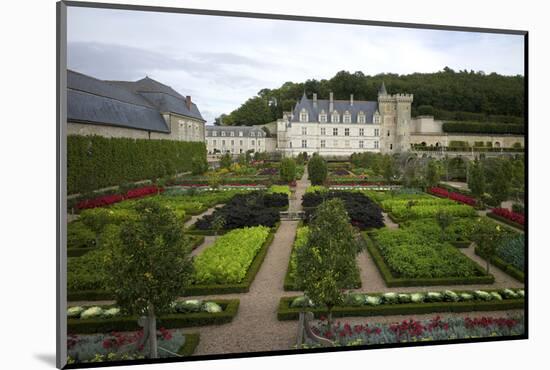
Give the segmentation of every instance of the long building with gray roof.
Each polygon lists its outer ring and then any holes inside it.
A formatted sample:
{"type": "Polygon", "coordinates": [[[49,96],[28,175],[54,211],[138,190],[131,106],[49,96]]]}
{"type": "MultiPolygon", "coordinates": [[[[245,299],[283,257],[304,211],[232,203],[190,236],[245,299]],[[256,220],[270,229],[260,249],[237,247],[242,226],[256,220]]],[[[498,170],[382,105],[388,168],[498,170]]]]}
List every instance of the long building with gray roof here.
{"type": "Polygon", "coordinates": [[[108,137],[121,137],[178,140],[183,141],[204,141],[204,131],[205,121],[196,104],[192,101],[190,96],[183,96],[170,87],[148,77],[135,81],[105,81],[78,72],[67,70],[67,103],[68,133],[82,135],[98,135],[108,137]]]}

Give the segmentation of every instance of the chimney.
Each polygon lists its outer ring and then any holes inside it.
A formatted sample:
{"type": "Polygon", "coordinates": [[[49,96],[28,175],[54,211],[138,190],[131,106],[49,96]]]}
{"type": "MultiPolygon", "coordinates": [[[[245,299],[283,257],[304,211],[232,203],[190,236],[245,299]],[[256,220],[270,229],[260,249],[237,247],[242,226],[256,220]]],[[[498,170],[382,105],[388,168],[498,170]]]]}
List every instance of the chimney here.
{"type": "Polygon", "coordinates": [[[317,108],[317,94],[315,93],[313,93],[313,107],[316,108],[317,108]]]}
{"type": "Polygon", "coordinates": [[[350,94],[350,106],[353,106],[354,100],[354,95],[352,94],[350,94]]]}
{"type": "Polygon", "coordinates": [[[332,112],[334,110],[333,97],[333,92],[330,92],[329,97],[329,112],[332,112]]]}
{"type": "Polygon", "coordinates": [[[191,96],[187,95],[189,96],[186,96],[185,103],[187,107],[188,110],[191,110],[191,96]]]}

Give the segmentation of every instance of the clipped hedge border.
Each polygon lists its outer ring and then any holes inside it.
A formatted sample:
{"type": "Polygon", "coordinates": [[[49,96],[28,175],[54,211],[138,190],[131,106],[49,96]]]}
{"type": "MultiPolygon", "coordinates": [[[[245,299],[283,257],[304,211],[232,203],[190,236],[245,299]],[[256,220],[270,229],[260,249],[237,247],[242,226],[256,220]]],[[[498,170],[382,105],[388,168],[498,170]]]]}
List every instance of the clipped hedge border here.
{"type": "MultiPolygon", "coordinates": [[[[490,261],[491,265],[492,264],[520,282],[524,282],[525,278],[524,272],[518,269],[511,264],[505,261],[497,256],[493,256],[490,261]]],[[[477,245],[474,250],[476,255],[486,260],[480,253],[477,245]]]]}
{"type": "Polygon", "coordinates": [[[471,241],[467,240],[458,240],[456,241],[451,241],[450,243],[456,247],[459,248],[469,248],[472,243],[471,241]]]}
{"type": "MultiPolygon", "coordinates": [[[[340,306],[334,307],[332,313],[334,317],[359,316],[378,316],[397,315],[426,314],[440,312],[460,312],[483,311],[495,311],[517,309],[524,309],[524,299],[508,299],[500,301],[480,301],[458,302],[439,302],[390,304],[375,306],[340,306]]],[[[277,313],[277,317],[279,321],[297,320],[303,308],[291,308],[290,305],[293,299],[298,297],[281,297],[277,313]]],[[[318,318],[328,312],[324,309],[320,308],[308,308],[307,310],[314,313],[314,316],[318,318]]]]}
{"type": "Polygon", "coordinates": [[[524,225],[519,224],[501,216],[495,214],[491,212],[487,212],[486,216],[494,219],[504,223],[508,225],[517,229],[524,230],[524,225]]]}
{"type": "Polygon", "coordinates": [[[387,212],[388,218],[392,221],[397,224],[400,224],[408,220],[402,219],[401,219],[395,216],[393,213],[389,212],[388,214],[387,212]]]}
{"type": "Polygon", "coordinates": [[[195,238],[194,242],[191,245],[191,249],[193,250],[197,248],[202,244],[204,243],[205,237],[206,236],[200,235],[193,235],[195,238]]]}
{"type": "MultiPolygon", "coordinates": [[[[423,286],[434,286],[457,285],[486,284],[490,284],[494,283],[494,275],[489,275],[470,277],[429,278],[397,278],[393,276],[389,267],[380,252],[378,247],[372,239],[368,236],[364,238],[367,243],[367,249],[385,282],[388,287],[400,287],[423,286]]],[[[485,274],[485,270],[480,266],[474,262],[477,270],[485,274]]]]}
{"type": "Polygon", "coordinates": [[[191,356],[195,351],[200,341],[200,333],[186,333],[185,336],[185,343],[181,346],[177,352],[178,355],[188,357],[186,356],[191,356]]]}
{"type": "MultiPolygon", "coordinates": [[[[169,329],[209,325],[219,325],[231,322],[237,313],[240,302],[237,298],[232,300],[218,300],[212,301],[218,304],[223,308],[223,312],[215,313],[202,312],[194,313],[175,313],[160,315],[157,319],[157,326],[169,329]]],[[[135,315],[109,318],[87,319],[67,319],[67,329],[68,333],[83,334],[107,333],[114,331],[135,331],[140,329],[137,321],[138,317],[135,315]]]]}
{"type": "MultiPolygon", "coordinates": [[[[244,293],[248,292],[251,284],[259,270],[264,259],[267,253],[268,249],[274,238],[274,235],[280,224],[278,223],[272,229],[261,248],[256,255],[250,266],[248,271],[241,283],[231,284],[196,285],[189,286],[184,289],[183,296],[190,296],[237,293],[244,293]]],[[[113,295],[104,290],[82,290],[80,291],[69,291],[67,294],[67,301],[84,301],[107,300],[113,300],[113,295]]]]}

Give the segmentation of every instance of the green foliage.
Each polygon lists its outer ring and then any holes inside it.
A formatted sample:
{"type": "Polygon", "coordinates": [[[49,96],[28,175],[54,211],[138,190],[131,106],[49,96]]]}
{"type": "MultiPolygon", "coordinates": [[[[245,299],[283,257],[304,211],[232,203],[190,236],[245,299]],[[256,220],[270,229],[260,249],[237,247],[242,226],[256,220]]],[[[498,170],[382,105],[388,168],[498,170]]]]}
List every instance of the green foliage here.
{"type": "Polygon", "coordinates": [[[358,272],[358,268],[356,264],[356,256],[359,249],[342,200],[332,199],[323,203],[318,207],[314,217],[310,223],[307,244],[296,251],[296,282],[298,286],[302,286],[307,297],[317,304],[321,304],[330,308],[341,303],[343,299],[342,290],[354,283],[354,278],[358,272]]]}
{"type": "Polygon", "coordinates": [[[486,269],[489,274],[489,261],[495,256],[498,244],[502,241],[504,233],[503,232],[503,227],[497,224],[492,225],[487,223],[483,223],[479,222],[476,226],[474,231],[471,236],[472,241],[476,243],[478,252],[483,258],[487,260],[486,269]]]}
{"type": "Polygon", "coordinates": [[[194,157],[192,160],[192,166],[191,171],[193,175],[201,175],[205,173],[208,169],[208,165],[207,161],[205,157],[194,157]]]}
{"type": "Polygon", "coordinates": [[[495,172],[490,184],[489,189],[490,194],[497,205],[506,200],[507,200],[510,195],[511,191],[511,177],[512,173],[510,163],[501,161],[497,165],[495,172]]]}
{"type": "Polygon", "coordinates": [[[225,169],[230,169],[231,166],[233,162],[232,159],[231,155],[228,153],[224,153],[220,159],[220,168],[225,169]]]}
{"type": "Polygon", "coordinates": [[[454,220],[452,216],[445,211],[443,210],[442,210],[437,213],[436,214],[435,218],[437,223],[441,230],[442,238],[443,241],[445,238],[446,233],[446,229],[452,224],[454,220]]]}
{"type": "Polygon", "coordinates": [[[203,142],[188,142],[165,140],[133,139],[123,138],[106,138],[98,136],[88,136],[68,135],[67,140],[67,190],[69,194],[86,192],[123,183],[160,177],[176,172],[183,172],[191,170],[191,163],[190,158],[206,158],[206,148],[203,142]]]}
{"type": "Polygon", "coordinates": [[[169,310],[171,304],[183,291],[185,286],[189,283],[192,272],[192,264],[181,226],[175,214],[169,209],[150,199],[139,202],[135,209],[139,218],[135,221],[128,221],[122,224],[120,228],[119,238],[113,238],[106,242],[106,248],[112,252],[106,262],[108,274],[106,283],[107,289],[114,294],[117,302],[124,311],[137,314],[146,312],[153,307],[156,313],[169,310]]]}
{"type": "Polygon", "coordinates": [[[313,155],[311,159],[309,160],[308,165],[308,172],[310,181],[314,185],[322,185],[325,183],[328,173],[327,165],[325,160],[321,156],[317,155],[313,155]]]}
{"type": "Polygon", "coordinates": [[[290,196],[291,192],[289,186],[287,185],[273,185],[269,187],[267,191],[268,194],[276,193],[285,194],[288,196],[290,196]]]}
{"type": "MultiPolygon", "coordinates": [[[[524,77],[519,75],[515,76],[502,76],[495,73],[486,74],[481,71],[455,71],[447,67],[440,71],[433,73],[415,73],[407,75],[390,74],[366,75],[360,71],[353,72],[341,71],[329,79],[318,80],[312,79],[300,82],[286,82],[278,88],[272,89],[264,88],[257,93],[263,100],[257,102],[259,114],[242,119],[242,124],[250,124],[251,120],[264,124],[282,116],[283,111],[291,111],[304,92],[309,96],[317,92],[319,99],[328,99],[329,92],[333,92],[335,99],[348,100],[351,93],[356,100],[377,100],[379,86],[384,82],[389,93],[414,93],[413,116],[424,114],[432,114],[438,119],[523,123],[524,105],[524,77]],[[267,115],[267,102],[276,99],[278,104],[270,106],[271,116],[267,115]]],[[[229,124],[237,124],[230,116],[238,115],[235,111],[223,120],[229,124]]],[[[239,111],[246,110],[241,107],[239,111]]]]}
{"type": "Polygon", "coordinates": [[[67,224],[67,248],[87,248],[94,247],[96,242],[96,233],[91,230],[90,228],[80,221],[74,221],[67,224]]]}
{"type": "Polygon", "coordinates": [[[223,124],[226,125],[248,126],[264,124],[273,121],[277,118],[273,113],[268,105],[267,99],[257,96],[249,99],[238,108],[227,115],[223,116],[223,124]]]}
{"type": "Polygon", "coordinates": [[[311,185],[306,188],[306,192],[304,193],[313,193],[317,192],[322,193],[328,192],[328,188],[324,186],[316,185],[311,185]]]}
{"type": "Polygon", "coordinates": [[[238,283],[242,281],[246,274],[254,258],[266,240],[269,234],[269,228],[264,226],[258,226],[256,227],[237,229],[232,231],[218,238],[213,245],[196,257],[194,261],[195,271],[194,282],[197,284],[211,284],[215,283],[219,284],[238,283]]]}
{"type": "Polygon", "coordinates": [[[455,204],[453,205],[413,205],[412,207],[402,206],[396,206],[392,207],[392,214],[400,220],[407,220],[421,218],[431,218],[436,216],[440,212],[446,212],[449,216],[456,217],[473,217],[477,215],[476,211],[472,206],[455,204]]]}
{"type": "Polygon", "coordinates": [[[503,238],[501,242],[497,246],[495,251],[497,256],[506,262],[510,264],[520,271],[524,271],[525,263],[525,240],[524,235],[521,234],[514,237],[507,238],[503,238]]]}
{"type": "Polygon", "coordinates": [[[440,180],[441,170],[437,162],[433,160],[431,160],[428,164],[425,177],[426,179],[426,184],[428,187],[432,187],[437,186],[440,180]]]}
{"type": "Polygon", "coordinates": [[[525,126],[522,124],[511,124],[487,122],[451,122],[447,121],[442,124],[443,132],[450,133],[471,133],[494,134],[512,134],[523,135],[525,132],[525,126]]]}
{"type": "Polygon", "coordinates": [[[474,262],[464,255],[453,246],[439,240],[408,228],[404,230],[400,229],[391,230],[387,229],[380,229],[373,234],[380,252],[395,277],[406,278],[433,278],[456,277],[470,277],[480,275],[474,262]]]}
{"type": "Polygon", "coordinates": [[[481,199],[483,194],[485,193],[486,183],[484,170],[482,165],[478,159],[470,164],[469,174],[468,181],[468,186],[473,196],[478,199],[481,199]]]}
{"type": "MultiPolygon", "coordinates": [[[[418,195],[407,195],[395,195],[388,199],[380,201],[381,206],[388,212],[393,212],[394,208],[411,207],[409,206],[415,207],[433,205],[441,206],[454,205],[457,203],[449,199],[443,198],[437,198],[430,196],[418,195]]],[[[369,196],[370,193],[366,194],[369,196]]]]}
{"type": "Polygon", "coordinates": [[[288,183],[294,181],[296,177],[296,162],[291,158],[284,158],[281,163],[280,170],[280,172],[279,172],[281,180],[288,183]]]}
{"type": "Polygon", "coordinates": [[[389,181],[393,180],[397,172],[396,167],[395,160],[392,156],[388,155],[384,155],[383,157],[380,165],[381,169],[381,173],[385,180],[389,181]]]}

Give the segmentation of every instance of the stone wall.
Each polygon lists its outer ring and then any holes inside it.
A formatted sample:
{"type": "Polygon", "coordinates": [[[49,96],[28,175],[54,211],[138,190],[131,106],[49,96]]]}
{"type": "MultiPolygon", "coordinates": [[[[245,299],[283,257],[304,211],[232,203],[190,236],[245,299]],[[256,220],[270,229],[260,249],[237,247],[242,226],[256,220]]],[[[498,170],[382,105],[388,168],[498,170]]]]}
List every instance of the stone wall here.
{"type": "Polygon", "coordinates": [[[493,147],[511,148],[514,144],[519,142],[523,148],[525,144],[524,135],[500,135],[478,134],[461,134],[443,133],[439,134],[419,133],[411,133],[410,140],[411,144],[420,144],[424,143],[428,146],[449,146],[450,141],[463,141],[468,142],[471,147],[477,142],[483,142],[486,147],[488,142],[491,142],[493,147]]]}
{"type": "MultiPolygon", "coordinates": [[[[105,137],[142,139],[150,139],[148,131],[133,129],[119,127],[99,125],[87,124],[71,122],[68,122],[67,129],[67,135],[81,135],[85,136],[96,135],[105,137]]],[[[164,135],[164,137],[169,137],[169,135],[160,133],[157,135],[164,135]]]]}

